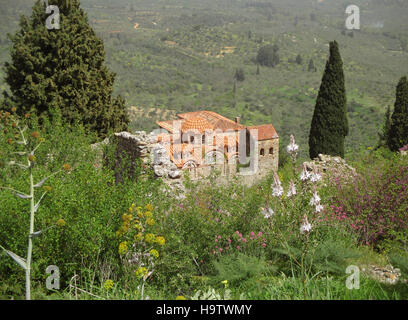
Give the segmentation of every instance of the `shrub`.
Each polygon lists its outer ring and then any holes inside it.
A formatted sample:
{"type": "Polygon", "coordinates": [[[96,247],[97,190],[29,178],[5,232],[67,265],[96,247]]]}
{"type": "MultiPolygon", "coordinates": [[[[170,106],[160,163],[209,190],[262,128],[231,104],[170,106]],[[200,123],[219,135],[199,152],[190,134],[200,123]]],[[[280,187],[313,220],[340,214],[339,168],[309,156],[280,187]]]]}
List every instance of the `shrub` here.
{"type": "Polygon", "coordinates": [[[226,279],[231,285],[236,285],[241,282],[249,280],[261,276],[265,273],[270,272],[274,269],[268,265],[263,257],[257,257],[238,252],[230,255],[222,255],[218,260],[214,261],[214,265],[216,272],[215,279],[218,283],[226,279]]]}
{"type": "Polygon", "coordinates": [[[394,157],[391,161],[385,160],[376,160],[372,166],[364,170],[355,180],[352,184],[345,184],[337,180],[337,190],[333,196],[332,213],[339,219],[346,220],[354,231],[359,237],[360,243],[371,245],[376,245],[382,240],[392,237],[393,232],[397,232],[408,228],[408,164],[405,158],[394,157]]]}

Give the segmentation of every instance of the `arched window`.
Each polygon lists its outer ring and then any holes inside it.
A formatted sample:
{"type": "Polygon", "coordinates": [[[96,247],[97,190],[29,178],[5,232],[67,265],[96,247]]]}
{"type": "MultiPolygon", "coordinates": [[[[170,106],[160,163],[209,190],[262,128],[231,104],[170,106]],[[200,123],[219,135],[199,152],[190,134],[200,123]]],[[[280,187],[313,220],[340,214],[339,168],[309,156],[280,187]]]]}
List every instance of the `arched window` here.
{"type": "Polygon", "coordinates": [[[269,154],[271,154],[272,156],[273,152],[273,148],[272,146],[269,150],[269,154]]]}
{"type": "Polygon", "coordinates": [[[265,155],[265,150],[262,148],[260,151],[260,155],[263,156],[265,155]]]}

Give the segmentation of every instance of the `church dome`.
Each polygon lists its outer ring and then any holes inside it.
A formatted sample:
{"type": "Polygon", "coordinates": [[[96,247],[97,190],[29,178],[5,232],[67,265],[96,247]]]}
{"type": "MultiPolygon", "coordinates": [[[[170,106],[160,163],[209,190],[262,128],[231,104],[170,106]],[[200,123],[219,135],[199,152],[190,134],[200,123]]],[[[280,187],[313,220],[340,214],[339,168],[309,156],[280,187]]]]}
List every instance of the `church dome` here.
{"type": "Polygon", "coordinates": [[[186,119],[182,124],[181,128],[182,132],[184,132],[190,130],[198,130],[199,132],[203,132],[206,130],[213,130],[213,126],[206,120],[202,118],[196,117],[191,117],[193,118],[186,119]]]}

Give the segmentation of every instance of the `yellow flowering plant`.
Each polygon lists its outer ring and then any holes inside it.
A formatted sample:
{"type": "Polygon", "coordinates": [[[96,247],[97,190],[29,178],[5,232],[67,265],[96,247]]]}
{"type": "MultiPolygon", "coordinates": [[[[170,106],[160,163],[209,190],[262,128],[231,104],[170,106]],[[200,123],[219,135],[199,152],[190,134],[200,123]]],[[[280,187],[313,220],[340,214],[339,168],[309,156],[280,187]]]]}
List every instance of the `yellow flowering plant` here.
{"type": "Polygon", "coordinates": [[[126,213],[122,214],[121,219],[121,225],[116,232],[116,236],[120,241],[118,247],[118,252],[121,257],[125,267],[129,269],[141,283],[141,299],[143,299],[144,285],[146,281],[153,273],[155,264],[160,257],[160,248],[165,245],[165,239],[162,235],[157,235],[157,228],[153,205],[149,204],[143,207],[132,204],[126,213]]]}

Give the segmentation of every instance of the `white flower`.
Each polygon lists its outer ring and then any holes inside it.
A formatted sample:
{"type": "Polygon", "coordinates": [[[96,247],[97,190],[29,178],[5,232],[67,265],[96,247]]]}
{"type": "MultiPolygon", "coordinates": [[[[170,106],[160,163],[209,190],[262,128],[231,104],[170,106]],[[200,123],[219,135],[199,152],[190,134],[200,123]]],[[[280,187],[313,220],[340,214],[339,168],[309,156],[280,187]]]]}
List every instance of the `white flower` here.
{"type": "Polygon", "coordinates": [[[316,182],[320,181],[322,177],[317,171],[317,169],[315,165],[313,167],[313,173],[312,173],[310,178],[311,182],[316,182]]]}
{"type": "Polygon", "coordinates": [[[323,211],[324,208],[323,205],[319,204],[317,204],[315,209],[317,213],[318,211],[318,213],[322,211],[323,211]]]}
{"type": "Polygon", "coordinates": [[[291,135],[290,138],[290,143],[287,147],[287,152],[292,154],[293,152],[294,154],[298,152],[299,148],[299,146],[295,143],[295,139],[293,135],[291,135]]]}
{"type": "Polygon", "coordinates": [[[305,181],[309,179],[311,175],[308,171],[306,167],[306,166],[305,162],[303,165],[303,169],[301,174],[300,176],[300,180],[305,181]]]}
{"type": "Polygon", "coordinates": [[[272,186],[272,195],[276,197],[281,197],[283,194],[283,187],[279,186],[272,186]]]}
{"type": "Polygon", "coordinates": [[[310,201],[310,205],[312,206],[316,206],[320,204],[320,201],[321,199],[317,193],[317,191],[314,191],[313,196],[310,201]]]}
{"type": "Polygon", "coordinates": [[[312,175],[311,173],[310,181],[312,182],[316,182],[320,181],[322,177],[321,175],[317,173],[313,173],[312,175]]]}
{"type": "Polygon", "coordinates": [[[300,228],[300,233],[303,234],[310,232],[312,229],[312,225],[308,222],[307,217],[308,216],[305,216],[303,222],[303,223],[300,228]]]}
{"type": "Polygon", "coordinates": [[[272,217],[275,213],[274,212],[271,208],[263,208],[262,214],[263,214],[266,219],[268,219],[272,217]]]}
{"type": "Polygon", "coordinates": [[[291,157],[293,162],[296,162],[296,158],[298,153],[299,147],[295,142],[295,139],[293,135],[291,135],[290,138],[290,143],[287,147],[286,149],[288,153],[289,153],[291,157]]]}
{"type": "Polygon", "coordinates": [[[271,185],[272,189],[272,195],[276,197],[279,197],[283,195],[283,187],[281,186],[281,182],[278,175],[274,171],[274,183],[271,185]]]}
{"type": "Polygon", "coordinates": [[[293,181],[290,181],[289,185],[289,189],[287,193],[287,197],[290,197],[296,195],[297,193],[295,183],[294,185],[293,181]]]}

